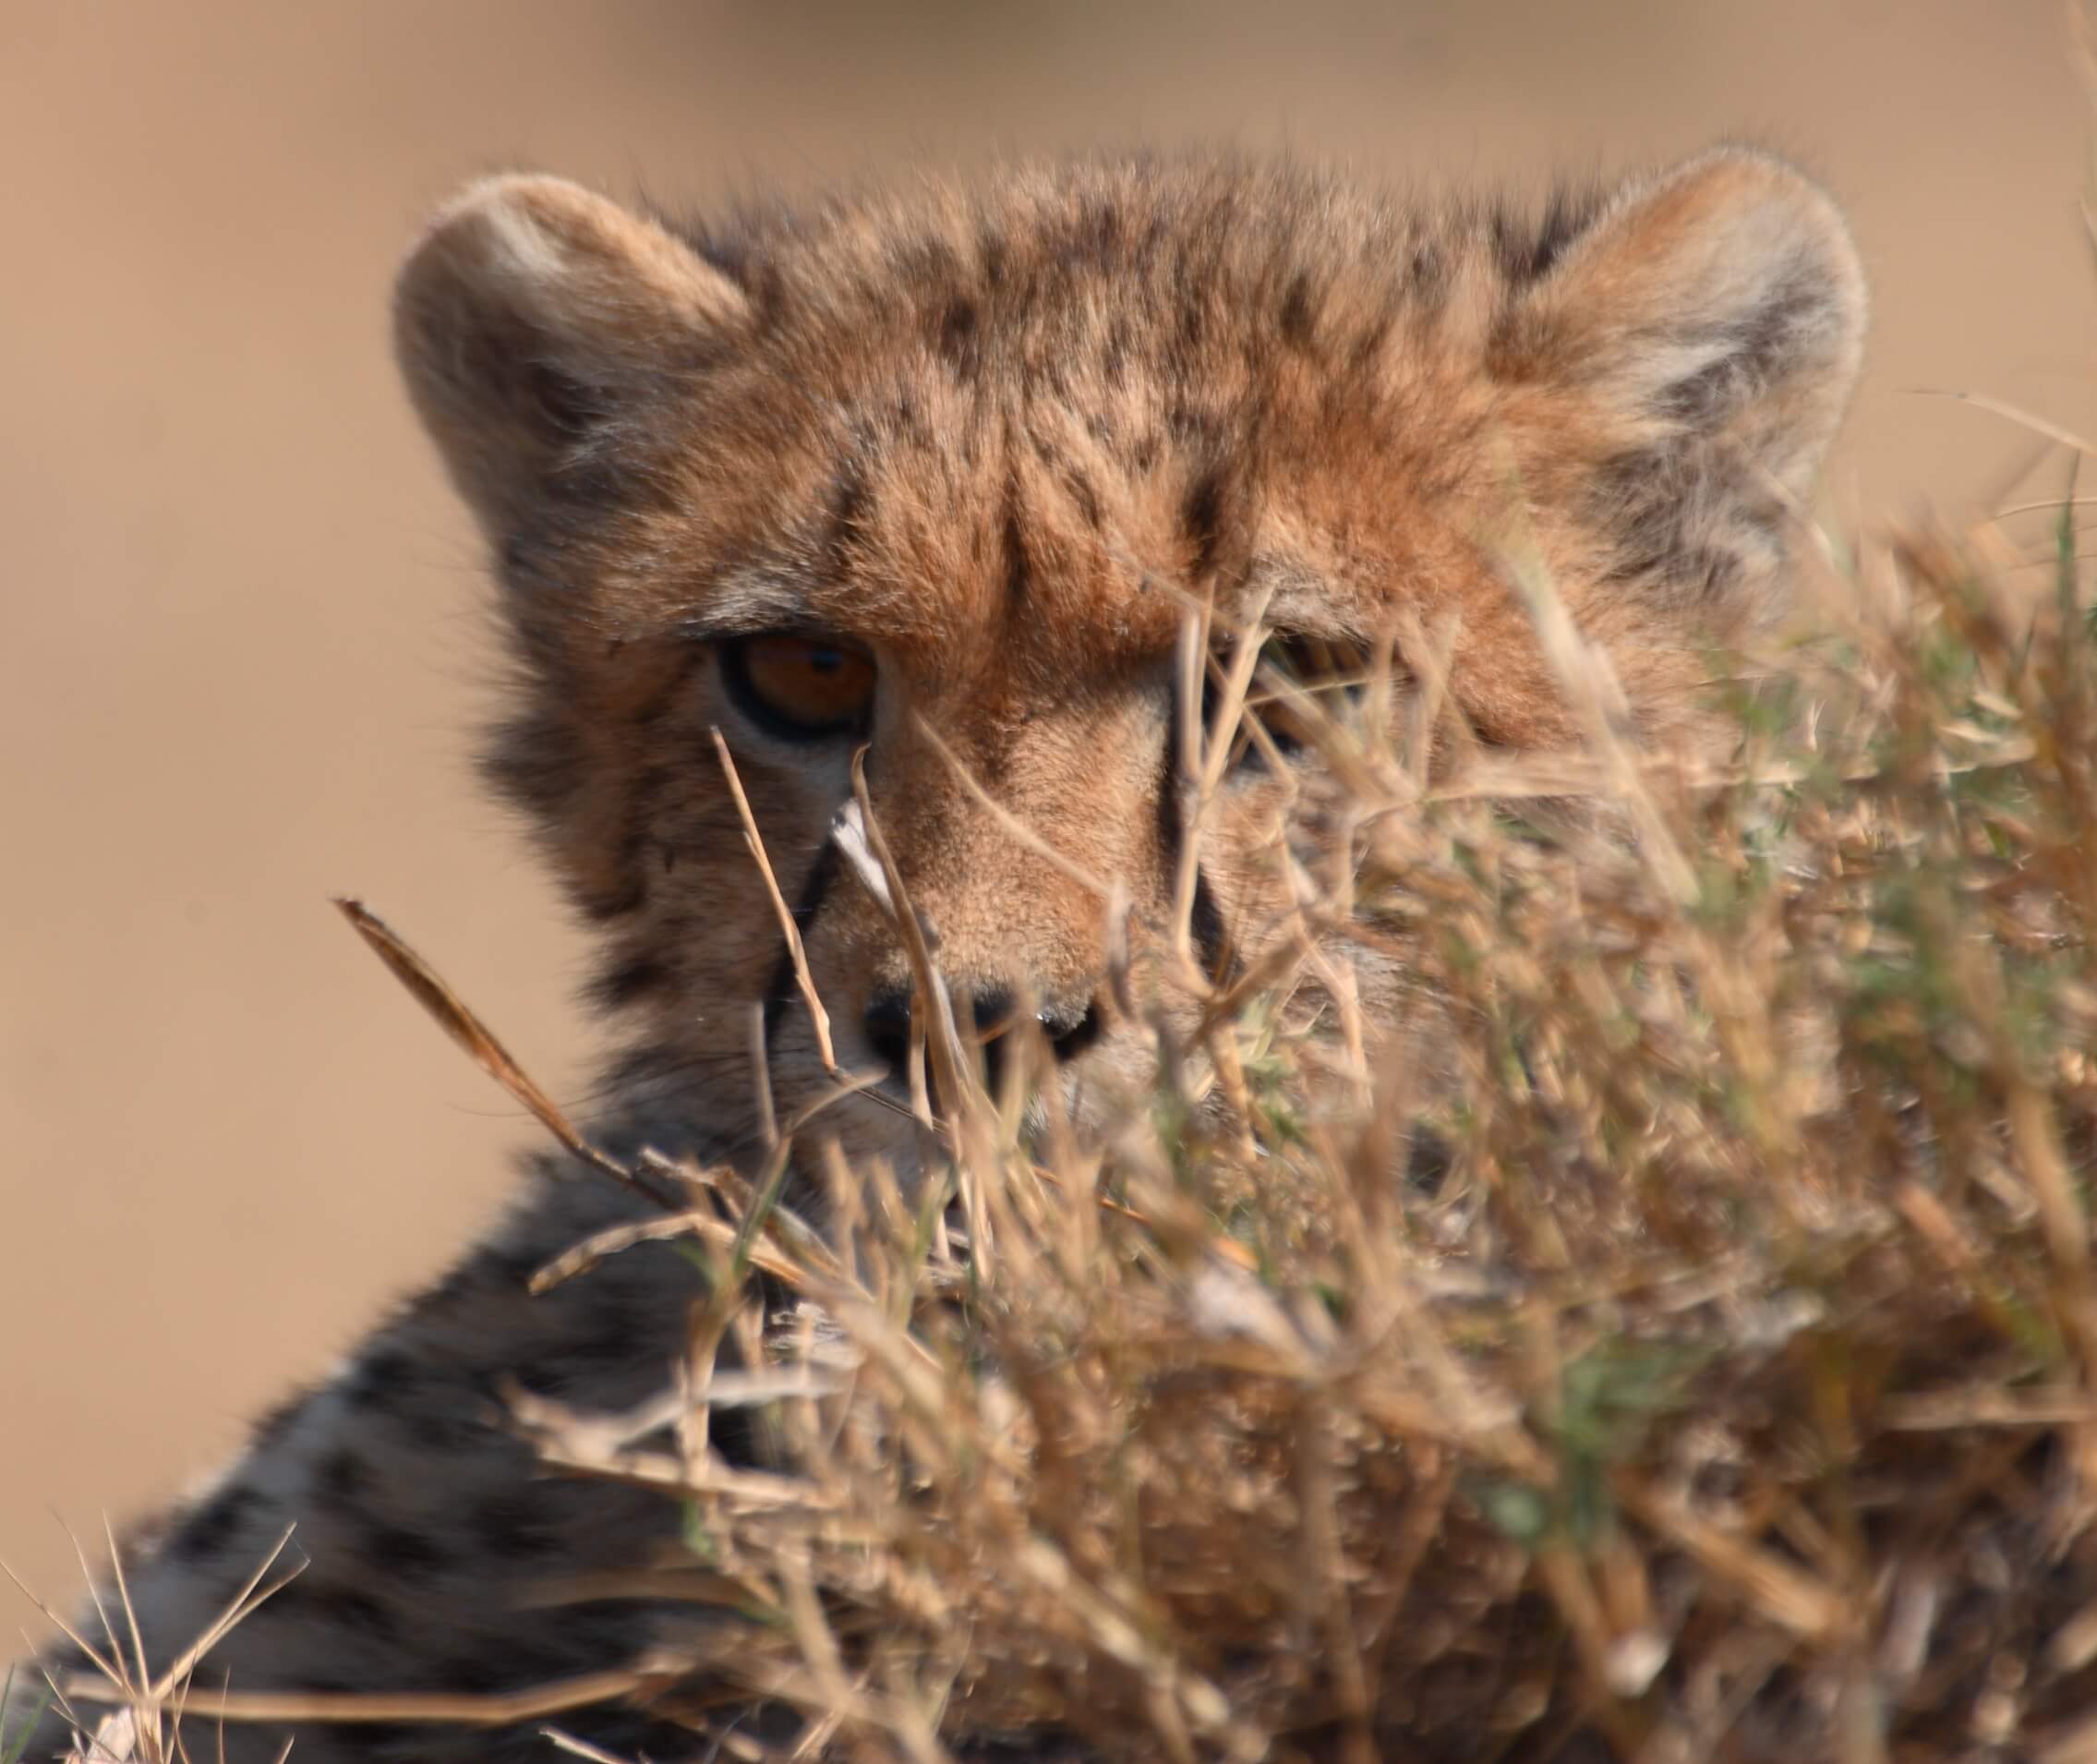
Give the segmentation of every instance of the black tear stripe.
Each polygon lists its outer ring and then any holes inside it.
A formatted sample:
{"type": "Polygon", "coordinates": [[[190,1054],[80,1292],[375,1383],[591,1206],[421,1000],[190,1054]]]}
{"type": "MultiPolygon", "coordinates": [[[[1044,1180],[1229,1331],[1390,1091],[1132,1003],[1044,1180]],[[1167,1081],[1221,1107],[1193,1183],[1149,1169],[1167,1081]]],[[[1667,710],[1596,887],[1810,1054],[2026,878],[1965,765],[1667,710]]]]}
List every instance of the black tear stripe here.
{"type": "Polygon", "coordinates": [[[1223,922],[1204,870],[1198,868],[1190,912],[1189,931],[1211,982],[1223,983],[1234,976],[1237,965],[1231,955],[1223,922]]]}
{"type": "MultiPolygon", "coordinates": [[[[799,984],[790,950],[782,935],[777,958],[763,999],[763,1031],[765,1047],[769,1053],[786,1009],[799,997],[799,984]]],[[[834,840],[826,838],[816,856],[793,910],[794,924],[804,931],[824,904],[838,873],[839,856],[834,840]]]]}
{"type": "MultiPolygon", "coordinates": [[[[1181,711],[1178,688],[1175,681],[1164,765],[1157,796],[1159,849],[1168,888],[1178,871],[1184,841],[1179,799],[1179,773],[1175,756],[1181,711]]],[[[1189,932],[1203,966],[1212,980],[1224,981],[1236,971],[1223,917],[1204,870],[1198,866],[1189,917],[1189,932]]]]}
{"type": "Polygon", "coordinates": [[[1196,583],[1204,581],[1216,572],[1223,536],[1223,474],[1220,467],[1204,471],[1189,488],[1182,510],[1182,526],[1193,558],[1191,576],[1196,583]]]}

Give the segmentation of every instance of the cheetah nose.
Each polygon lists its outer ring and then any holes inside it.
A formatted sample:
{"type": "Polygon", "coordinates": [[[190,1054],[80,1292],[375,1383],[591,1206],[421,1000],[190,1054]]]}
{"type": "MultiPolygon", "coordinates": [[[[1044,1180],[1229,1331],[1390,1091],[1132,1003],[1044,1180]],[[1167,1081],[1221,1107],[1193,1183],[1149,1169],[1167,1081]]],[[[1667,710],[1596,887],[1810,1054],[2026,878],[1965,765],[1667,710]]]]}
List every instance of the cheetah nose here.
{"type": "MultiPolygon", "coordinates": [[[[876,993],[864,1016],[864,1029],[870,1047],[899,1081],[907,1077],[911,1020],[911,993],[906,988],[892,988],[876,993]]],[[[986,1085],[994,1096],[1002,1081],[1005,1055],[1013,1044],[1009,1035],[1018,1012],[1012,991],[1000,985],[975,989],[970,1001],[982,1053],[986,1085]]],[[[1090,1002],[1043,1006],[1035,1017],[1058,1063],[1072,1060],[1097,1039],[1101,1030],[1096,1007],[1090,1002]]]]}

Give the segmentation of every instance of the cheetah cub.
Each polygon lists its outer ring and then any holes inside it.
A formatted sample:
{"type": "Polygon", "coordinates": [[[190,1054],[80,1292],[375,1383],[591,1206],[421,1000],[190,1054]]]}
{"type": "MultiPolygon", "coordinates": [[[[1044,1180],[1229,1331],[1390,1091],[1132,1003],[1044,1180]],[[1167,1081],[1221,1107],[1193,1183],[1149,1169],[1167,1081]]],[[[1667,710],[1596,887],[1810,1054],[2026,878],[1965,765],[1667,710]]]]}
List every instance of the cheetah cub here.
{"type": "MultiPolygon", "coordinates": [[[[1115,878],[1153,924],[1180,875],[1178,644],[1188,598],[1260,617],[1303,654],[1354,650],[1405,629],[1455,632],[1447,690],[1483,741],[1518,749],[1568,743],[1573,725],[1492,545],[1512,500],[1575,624],[1609,654],[1645,740],[1689,740],[1705,644],[1739,640],[1783,605],[1803,501],[1857,374],[1865,304],[1856,250],[1828,198],[1781,162],[1729,149],[1621,186],[1542,205],[1369,192],[1284,164],[1206,157],[1054,164],[703,224],[635,211],[559,178],[507,175],[474,186],[435,218],[398,278],[397,354],[412,401],[487,539],[521,686],[486,762],[603,945],[597,997],[631,1029],[599,1132],[611,1148],[753,1161],[757,1042],[781,1121],[834,1087],[709,734],[726,738],[848,1068],[887,1069],[889,1097],[855,1095],[813,1118],[850,1156],[914,1171],[932,1156],[907,1106],[913,991],[889,916],[832,834],[860,749],[875,816],[980,1034],[1033,1018],[1079,1127],[1146,1073],[1150,1038],[1116,1013],[1095,877],[1115,878]],[[1002,814],[1072,861],[1043,864],[1002,814]]],[[[623,1664],[646,1649],[657,1613],[639,1600],[550,1608],[534,1589],[675,1542],[675,1506],[633,1488],[539,1476],[496,1400],[503,1383],[599,1410],[637,1404],[666,1385],[698,1277],[669,1246],[644,1247],[535,1299],[525,1276],[583,1237],[645,1210],[609,1182],[550,1157],[532,1167],[513,1208],[438,1283],[378,1324],[334,1375],[271,1413],[216,1483],[131,1550],[127,1580],[149,1665],[163,1667],[207,1627],[288,1526],[308,1566],[198,1667],[199,1689],[497,1692],[623,1664]]],[[[1281,732],[1235,757],[1195,871],[1192,938],[1215,969],[1249,957],[1279,907],[1270,866],[1250,862],[1302,756],[1281,732]]],[[[499,1732],[400,1723],[225,1726],[233,1764],[275,1759],[504,1760],[550,1757],[531,1721],[499,1732]]],[[[691,1735],[616,1706],[562,1719],[617,1755],[690,1756],[691,1735]]],[[[29,1757],[64,1749],[68,1723],[47,1712],[29,1757]]],[[[217,1723],[187,1718],[193,1755],[217,1755],[217,1723]]],[[[43,1662],[61,1682],[84,1666],[64,1650],[43,1662]]]]}

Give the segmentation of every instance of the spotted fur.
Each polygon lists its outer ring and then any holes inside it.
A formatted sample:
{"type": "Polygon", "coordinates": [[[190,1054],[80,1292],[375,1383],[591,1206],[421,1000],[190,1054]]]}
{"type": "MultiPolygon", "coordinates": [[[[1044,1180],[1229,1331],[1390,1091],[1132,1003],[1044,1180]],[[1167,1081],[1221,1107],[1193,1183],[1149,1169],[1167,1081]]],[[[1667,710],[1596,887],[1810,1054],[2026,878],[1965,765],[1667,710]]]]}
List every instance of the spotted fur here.
{"type": "MultiPolygon", "coordinates": [[[[909,974],[880,909],[830,841],[852,745],[771,740],[723,694],[718,646],[740,634],[814,630],[864,645],[879,668],[867,763],[874,807],[953,984],[985,1019],[1030,1008],[1055,1037],[1076,1114],[1144,1072],[1143,1046],[1108,995],[1103,901],[1077,873],[1120,881],[1144,926],[1163,916],[1185,837],[1175,797],[1175,647],[1190,596],[1231,612],[1262,594],[1278,627],[1362,639],[1457,621],[1451,692],[1482,737],[1515,748],[1563,743],[1571,727],[1498,553],[1517,515],[1581,628],[1609,649],[1646,739],[1687,740],[1705,644],[1738,640],[1782,606],[1803,499],[1856,374],[1864,308],[1857,257],[1828,199],[1780,162],[1729,149],[1625,186],[1523,204],[1369,193],[1284,164],[1210,157],[1045,166],[694,225],[635,212],[559,179],[512,175],[475,186],[436,218],[400,275],[397,348],[413,400],[487,538],[516,659],[517,693],[486,761],[604,946],[596,997],[632,1038],[608,1085],[611,1136],[720,1159],[750,1155],[754,1017],[781,1118],[830,1088],[708,734],[724,731],[851,1068],[892,1049],[909,974]],[[994,798],[1075,862],[1068,874],[1030,853],[958,780],[929,729],[994,798]]],[[[149,1653],[163,1661],[206,1623],[287,1525],[311,1567],[215,1650],[199,1679],[245,1688],[500,1689],[626,1661],[657,1614],[633,1601],[554,1610],[531,1597],[542,1581],[676,1547],[675,1511],[640,1491],[541,1477],[502,1420],[501,1382],[606,1409],[640,1401],[668,1379],[696,1278],[674,1251],[644,1248],[537,1299],[522,1284],[531,1268],[634,1205],[601,1179],[540,1164],[506,1222],[372,1335],[331,1379],[272,1415],[216,1486],[175,1516],[128,1574],[149,1653]]],[[[1234,776],[1199,857],[1197,941],[1219,967],[1258,942],[1278,884],[1254,859],[1283,780],[1255,765],[1234,776]]],[[[533,1732],[302,1728],[299,1760],[543,1758],[533,1732]]],[[[912,1172],[923,1151],[906,1118],[861,1098],[831,1107],[810,1130],[912,1172]]],[[[681,1756],[681,1740],[616,1709],[572,1722],[610,1750],[681,1756]]],[[[235,1764],[276,1756],[280,1735],[229,1729],[235,1764]]]]}

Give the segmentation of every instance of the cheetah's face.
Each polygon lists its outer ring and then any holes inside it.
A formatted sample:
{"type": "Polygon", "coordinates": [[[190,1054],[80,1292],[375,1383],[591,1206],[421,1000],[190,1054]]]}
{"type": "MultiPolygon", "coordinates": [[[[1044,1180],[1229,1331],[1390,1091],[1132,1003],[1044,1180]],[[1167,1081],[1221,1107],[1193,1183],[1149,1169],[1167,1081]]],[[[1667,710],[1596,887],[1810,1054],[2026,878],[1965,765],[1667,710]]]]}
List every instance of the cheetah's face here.
{"type": "Polygon", "coordinates": [[[1455,631],[1451,693],[1483,737],[1514,746],[1563,740],[1565,720],[1494,550],[1515,506],[1577,620],[1608,646],[1648,727],[1664,737],[1705,636],[1737,634],[1781,588],[1788,527],[1854,377],[1862,300],[1853,253],[1826,199],[1781,165],[1734,152],[1525,226],[1484,209],[1390,209],[1284,170],[1129,164],[1017,174],[972,196],[944,188],[692,238],[560,180],[514,176],[477,186],[438,220],[404,271],[396,312],[401,355],[417,405],[494,546],[528,691],[492,752],[492,775],[533,814],[577,903],[607,935],[606,1002],[642,1013],[655,1073],[722,1134],[748,1129],[760,1069],[789,1118],[837,1088],[720,757],[729,755],[829,1020],[836,1067],[881,1081],[813,1118],[850,1148],[913,1163],[911,971],[864,839],[836,833],[861,762],[875,826],[994,1067],[1024,1045],[1078,1107],[1147,1070],[1129,1002],[1170,1015],[1285,925],[1289,902],[1275,837],[1300,753],[1281,709],[1219,755],[1193,845],[1185,782],[1205,706],[1255,622],[1278,634],[1254,692],[1358,693],[1359,666],[1416,631],[1455,631]]]}

